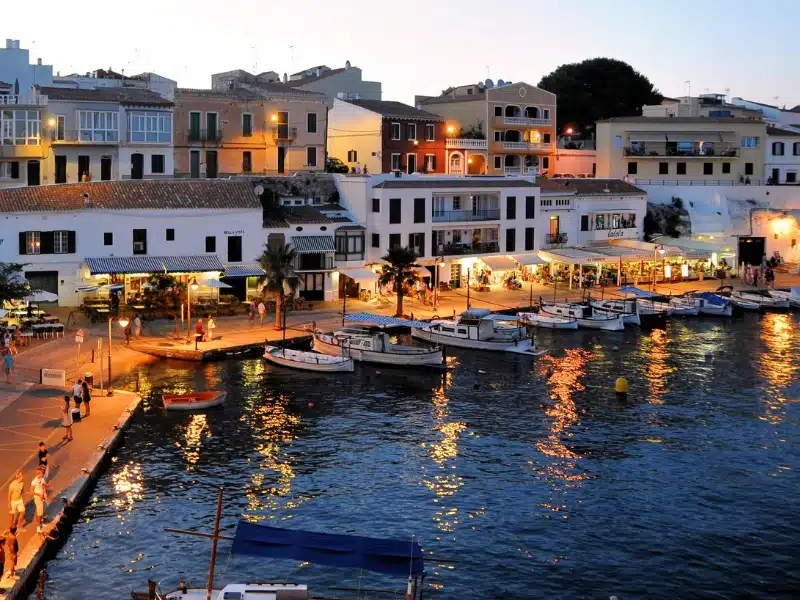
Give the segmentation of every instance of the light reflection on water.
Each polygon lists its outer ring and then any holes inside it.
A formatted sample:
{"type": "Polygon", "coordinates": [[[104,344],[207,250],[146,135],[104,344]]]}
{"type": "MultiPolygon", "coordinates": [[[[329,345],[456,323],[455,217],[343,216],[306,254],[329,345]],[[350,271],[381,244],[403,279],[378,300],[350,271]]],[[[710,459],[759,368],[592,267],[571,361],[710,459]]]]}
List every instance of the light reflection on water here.
{"type": "MultiPolygon", "coordinates": [[[[734,589],[742,596],[788,598],[800,585],[795,559],[800,554],[797,491],[797,383],[800,366],[798,314],[770,314],[735,320],[696,319],[672,322],[666,332],[605,334],[554,332],[538,336],[553,353],[540,359],[467,352],[455,352],[458,368],[444,375],[358,367],[355,374],[324,378],[266,367],[261,359],[192,365],[170,362],[142,374],[140,381],[157,407],[159,394],[180,390],[226,388],[230,395],[225,408],[192,415],[149,410],[139,417],[64,548],[49,564],[52,600],[83,599],[82,590],[145,588],[146,581],[182,573],[202,582],[209,549],[207,540],[164,535],[163,527],[210,528],[218,485],[226,486],[223,529],[230,534],[238,517],[313,530],[418,539],[427,555],[458,559],[428,565],[427,591],[439,598],[639,597],[657,598],[698,596],[698,581],[718,595],[734,589]],[[613,381],[622,374],[630,379],[631,391],[627,404],[613,399],[613,381]]],[[[307,582],[320,594],[331,584],[402,589],[404,581],[282,561],[258,562],[233,558],[226,566],[225,581],[283,578],[307,582]]]]}

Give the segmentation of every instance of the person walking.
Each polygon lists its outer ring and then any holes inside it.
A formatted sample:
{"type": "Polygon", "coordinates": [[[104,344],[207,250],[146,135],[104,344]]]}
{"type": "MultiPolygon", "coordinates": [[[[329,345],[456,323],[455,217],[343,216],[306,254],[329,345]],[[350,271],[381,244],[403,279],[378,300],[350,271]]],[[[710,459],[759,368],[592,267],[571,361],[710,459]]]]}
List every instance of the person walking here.
{"type": "Polygon", "coordinates": [[[264,317],[266,312],[266,308],[263,302],[264,301],[259,301],[258,307],[257,308],[260,320],[260,326],[263,327],[264,321],[264,317]]]}
{"type": "Polygon", "coordinates": [[[764,276],[766,285],[769,288],[774,288],[774,281],[775,277],[774,275],[774,271],[772,267],[766,267],[766,271],[764,276]]]}
{"type": "MultiPolygon", "coordinates": [[[[34,499],[35,509],[35,521],[37,525],[37,532],[41,532],[44,518],[48,491],[43,469],[39,468],[37,471],[36,477],[32,480],[30,488],[34,499]]],[[[66,399],[68,405],[68,396],[66,399]]]]}
{"type": "Polygon", "coordinates": [[[138,313],[136,313],[133,322],[133,331],[135,339],[139,340],[141,336],[142,323],[140,317],[138,313]]]}
{"type": "Polygon", "coordinates": [[[249,305],[249,312],[250,326],[252,327],[254,324],[257,311],[257,305],[255,301],[256,300],[251,300],[251,301],[249,305]]]}
{"type": "Polygon", "coordinates": [[[80,413],[81,405],[83,401],[83,397],[82,380],[79,378],[73,386],[72,391],[73,399],[75,406],[79,411],[79,415],[80,413]]]}
{"type": "Polygon", "coordinates": [[[49,479],[50,470],[48,461],[49,459],[48,455],[48,451],[44,441],[40,441],[38,448],[38,466],[45,468],[45,478],[49,479]]]}
{"type": "Polygon", "coordinates": [[[81,395],[85,410],[83,417],[84,418],[90,417],[91,407],[91,391],[87,382],[85,379],[82,383],[81,395]]]}
{"type": "Polygon", "coordinates": [[[205,332],[203,327],[203,323],[202,319],[197,319],[196,323],[195,332],[195,341],[201,341],[205,339],[205,332]]]}
{"type": "Polygon", "coordinates": [[[12,376],[14,360],[13,356],[9,349],[5,349],[3,358],[6,378],[8,384],[12,384],[12,376]]]}
{"type": "Polygon", "coordinates": [[[4,533],[5,541],[5,578],[10,579],[17,579],[16,571],[16,567],[19,548],[16,534],[17,528],[13,526],[4,533]]]}
{"type": "Polygon", "coordinates": [[[73,424],[73,420],[69,395],[64,395],[64,405],[62,408],[61,422],[62,426],[65,430],[65,433],[62,439],[68,442],[73,440],[72,428],[73,424]]]}
{"type": "Polygon", "coordinates": [[[22,471],[18,471],[9,485],[8,492],[9,513],[10,517],[9,526],[12,528],[20,528],[24,526],[25,516],[25,508],[23,496],[24,492],[24,475],[22,471]]]}
{"type": "Polygon", "coordinates": [[[132,321],[128,319],[127,323],[124,328],[125,341],[125,345],[128,346],[130,345],[131,337],[133,328],[132,327],[132,321]]]}
{"type": "Polygon", "coordinates": [[[216,327],[215,321],[212,315],[209,314],[207,318],[207,326],[206,341],[212,341],[213,337],[213,331],[216,327]]]}

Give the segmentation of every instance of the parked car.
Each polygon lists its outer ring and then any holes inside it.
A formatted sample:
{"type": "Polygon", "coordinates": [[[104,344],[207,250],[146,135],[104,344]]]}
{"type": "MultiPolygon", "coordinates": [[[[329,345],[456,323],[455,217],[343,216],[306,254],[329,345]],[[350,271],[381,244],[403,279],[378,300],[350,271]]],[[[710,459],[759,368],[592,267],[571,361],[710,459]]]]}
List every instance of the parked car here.
{"type": "Polygon", "coordinates": [[[339,158],[331,157],[326,160],[326,166],[325,171],[329,173],[349,173],[349,169],[339,158]]]}
{"type": "Polygon", "coordinates": [[[580,173],[575,176],[578,178],[595,178],[595,174],[591,173],[580,173]]]}

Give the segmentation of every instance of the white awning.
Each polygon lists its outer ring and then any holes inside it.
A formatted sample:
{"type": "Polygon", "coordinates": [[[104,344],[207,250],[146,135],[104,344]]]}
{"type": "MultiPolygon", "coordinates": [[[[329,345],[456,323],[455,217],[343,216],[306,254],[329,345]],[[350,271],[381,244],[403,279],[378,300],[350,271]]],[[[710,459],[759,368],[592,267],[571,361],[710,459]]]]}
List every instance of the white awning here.
{"type": "Polygon", "coordinates": [[[500,271],[515,270],[517,267],[516,263],[510,258],[506,256],[486,256],[479,259],[486,264],[490,268],[494,271],[500,271]]]}
{"type": "Polygon", "coordinates": [[[372,283],[378,280],[378,276],[372,271],[363,267],[340,268],[339,269],[340,274],[343,274],[361,284],[372,283]]]}
{"type": "Polygon", "coordinates": [[[423,266],[417,266],[412,269],[416,272],[423,278],[428,277],[432,277],[432,275],[431,271],[427,268],[423,266]]]}
{"type": "Polygon", "coordinates": [[[582,249],[572,248],[564,248],[556,250],[540,251],[539,255],[547,261],[565,264],[585,264],[600,263],[617,262],[618,258],[597,253],[582,249]]]}
{"type": "Polygon", "coordinates": [[[525,266],[543,264],[548,263],[538,255],[538,252],[532,252],[534,253],[526,254],[512,255],[513,260],[514,260],[521,265],[525,266]]]}
{"type": "Polygon", "coordinates": [[[632,142],[639,142],[643,141],[645,142],[649,141],[654,142],[666,142],[666,132],[660,131],[662,132],[643,131],[639,132],[637,131],[629,132],[630,138],[632,142]]]}

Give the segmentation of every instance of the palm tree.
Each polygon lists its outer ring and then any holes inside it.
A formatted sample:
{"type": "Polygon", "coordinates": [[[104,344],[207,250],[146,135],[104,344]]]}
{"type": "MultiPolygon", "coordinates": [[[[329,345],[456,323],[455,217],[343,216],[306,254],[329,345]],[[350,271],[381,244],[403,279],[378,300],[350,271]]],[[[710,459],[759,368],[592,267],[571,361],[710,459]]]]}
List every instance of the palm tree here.
{"type": "Polygon", "coordinates": [[[379,276],[379,284],[383,286],[393,283],[397,294],[397,304],[396,317],[403,317],[403,307],[404,285],[414,285],[418,281],[418,276],[414,268],[419,266],[416,262],[417,256],[413,249],[406,247],[405,248],[397,246],[388,250],[386,254],[381,258],[389,264],[383,266],[379,276]]]}
{"type": "Polygon", "coordinates": [[[274,295],[276,299],[276,313],[275,330],[282,330],[282,314],[287,286],[293,293],[297,286],[299,281],[293,270],[293,265],[296,254],[295,250],[288,245],[282,246],[273,246],[265,245],[263,252],[257,259],[266,274],[259,280],[266,283],[262,288],[274,295]]]}

